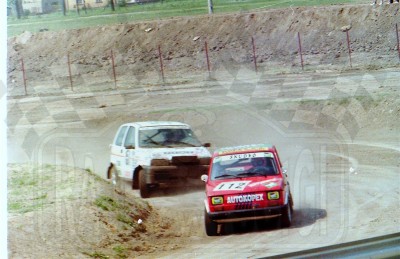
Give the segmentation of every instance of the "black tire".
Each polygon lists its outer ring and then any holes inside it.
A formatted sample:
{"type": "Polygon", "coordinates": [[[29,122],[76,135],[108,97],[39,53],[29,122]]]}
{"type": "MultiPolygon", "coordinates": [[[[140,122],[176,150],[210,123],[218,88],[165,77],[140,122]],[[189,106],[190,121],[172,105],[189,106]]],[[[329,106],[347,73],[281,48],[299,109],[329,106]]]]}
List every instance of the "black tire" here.
{"type": "Polygon", "coordinates": [[[289,202],[285,207],[283,211],[283,213],[280,219],[280,226],[283,228],[287,228],[291,226],[292,220],[292,216],[293,210],[289,202]]]}
{"type": "Polygon", "coordinates": [[[293,208],[294,204],[292,196],[290,192],[289,193],[289,202],[292,212],[293,215],[293,208]]]}
{"type": "Polygon", "coordinates": [[[216,236],[218,233],[218,224],[213,221],[210,219],[208,214],[206,210],[205,209],[204,216],[205,222],[205,226],[206,234],[209,236],[216,236]]]}
{"type": "Polygon", "coordinates": [[[107,176],[106,174],[107,178],[107,179],[111,179],[112,170],[114,166],[111,162],[109,166],[107,169],[107,176]]]}
{"type": "Polygon", "coordinates": [[[120,178],[118,174],[116,168],[115,170],[115,166],[111,166],[111,164],[108,171],[108,179],[110,179],[112,184],[116,187],[120,185],[120,178]]]}
{"type": "Polygon", "coordinates": [[[138,175],[140,172],[138,171],[136,172],[134,172],[132,176],[132,189],[136,190],[139,189],[139,181],[138,177],[139,179],[138,175]]]}
{"type": "Polygon", "coordinates": [[[145,174],[144,170],[140,170],[139,173],[139,186],[140,194],[142,198],[149,198],[150,196],[150,191],[148,186],[146,182],[145,175],[145,174]]]}

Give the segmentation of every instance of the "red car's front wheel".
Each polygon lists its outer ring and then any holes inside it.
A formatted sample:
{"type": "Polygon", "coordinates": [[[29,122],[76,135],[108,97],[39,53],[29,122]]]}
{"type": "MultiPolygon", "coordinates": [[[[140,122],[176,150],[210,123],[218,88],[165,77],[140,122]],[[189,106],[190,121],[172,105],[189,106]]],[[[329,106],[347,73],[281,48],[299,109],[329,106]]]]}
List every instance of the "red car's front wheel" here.
{"type": "Polygon", "coordinates": [[[205,224],[206,234],[209,236],[216,236],[218,233],[218,224],[213,221],[210,219],[208,214],[206,210],[205,210],[204,214],[205,224]]]}

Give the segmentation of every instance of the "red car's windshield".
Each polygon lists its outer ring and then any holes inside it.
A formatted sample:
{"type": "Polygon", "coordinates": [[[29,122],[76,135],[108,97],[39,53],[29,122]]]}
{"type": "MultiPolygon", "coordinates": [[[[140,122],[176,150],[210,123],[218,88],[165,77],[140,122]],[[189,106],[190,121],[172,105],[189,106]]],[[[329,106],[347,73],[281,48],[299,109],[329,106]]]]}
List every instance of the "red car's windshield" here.
{"type": "Polygon", "coordinates": [[[274,158],[273,154],[269,152],[258,152],[254,153],[250,153],[229,155],[214,157],[211,170],[211,180],[219,179],[230,178],[242,177],[261,176],[265,176],[276,175],[278,172],[276,164],[274,158]]]}

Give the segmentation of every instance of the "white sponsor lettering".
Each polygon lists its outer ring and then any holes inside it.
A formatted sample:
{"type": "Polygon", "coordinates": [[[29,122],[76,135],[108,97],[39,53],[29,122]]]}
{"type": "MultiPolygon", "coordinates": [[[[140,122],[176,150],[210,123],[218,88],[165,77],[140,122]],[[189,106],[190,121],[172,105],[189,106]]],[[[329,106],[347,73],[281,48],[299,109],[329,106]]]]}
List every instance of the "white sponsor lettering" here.
{"type": "Polygon", "coordinates": [[[252,158],[265,157],[272,158],[274,157],[272,153],[268,152],[258,152],[254,153],[246,153],[236,154],[226,155],[215,157],[213,161],[215,162],[226,161],[242,159],[248,159],[252,158]]]}
{"type": "Polygon", "coordinates": [[[236,159],[251,158],[253,158],[257,156],[257,154],[255,153],[247,153],[243,154],[234,154],[229,156],[229,160],[236,159]]]}
{"type": "Polygon", "coordinates": [[[244,195],[228,196],[227,201],[227,203],[241,203],[257,201],[264,201],[263,194],[250,194],[248,195],[244,195]]]}

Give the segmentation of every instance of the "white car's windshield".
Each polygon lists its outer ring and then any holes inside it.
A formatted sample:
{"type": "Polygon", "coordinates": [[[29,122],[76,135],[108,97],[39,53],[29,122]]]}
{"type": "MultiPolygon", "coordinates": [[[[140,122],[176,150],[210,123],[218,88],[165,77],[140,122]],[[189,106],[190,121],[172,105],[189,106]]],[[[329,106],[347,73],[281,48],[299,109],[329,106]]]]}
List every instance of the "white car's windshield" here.
{"type": "Polygon", "coordinates": [[[272,153],[266,152],[258,152],[256,153],[249,153],[243,154],[227,155],[221,156],[214,158],[212,165],[211,174],[211,180],[220,179],[242,177],[261,176],[265,176],[276,175],[278,172],[276,164],[272,153]]]}
{"type": "Polygon", "coordinates": [[[191,129],[175,128],[164,128],[160,129],[144,129],[139,131],[139,143],[140,147],[152,148],[163,147],[169,147],[188,146],[192,147],[197,146],[201,146],[201,144],[194,134],[191,129]]]}

